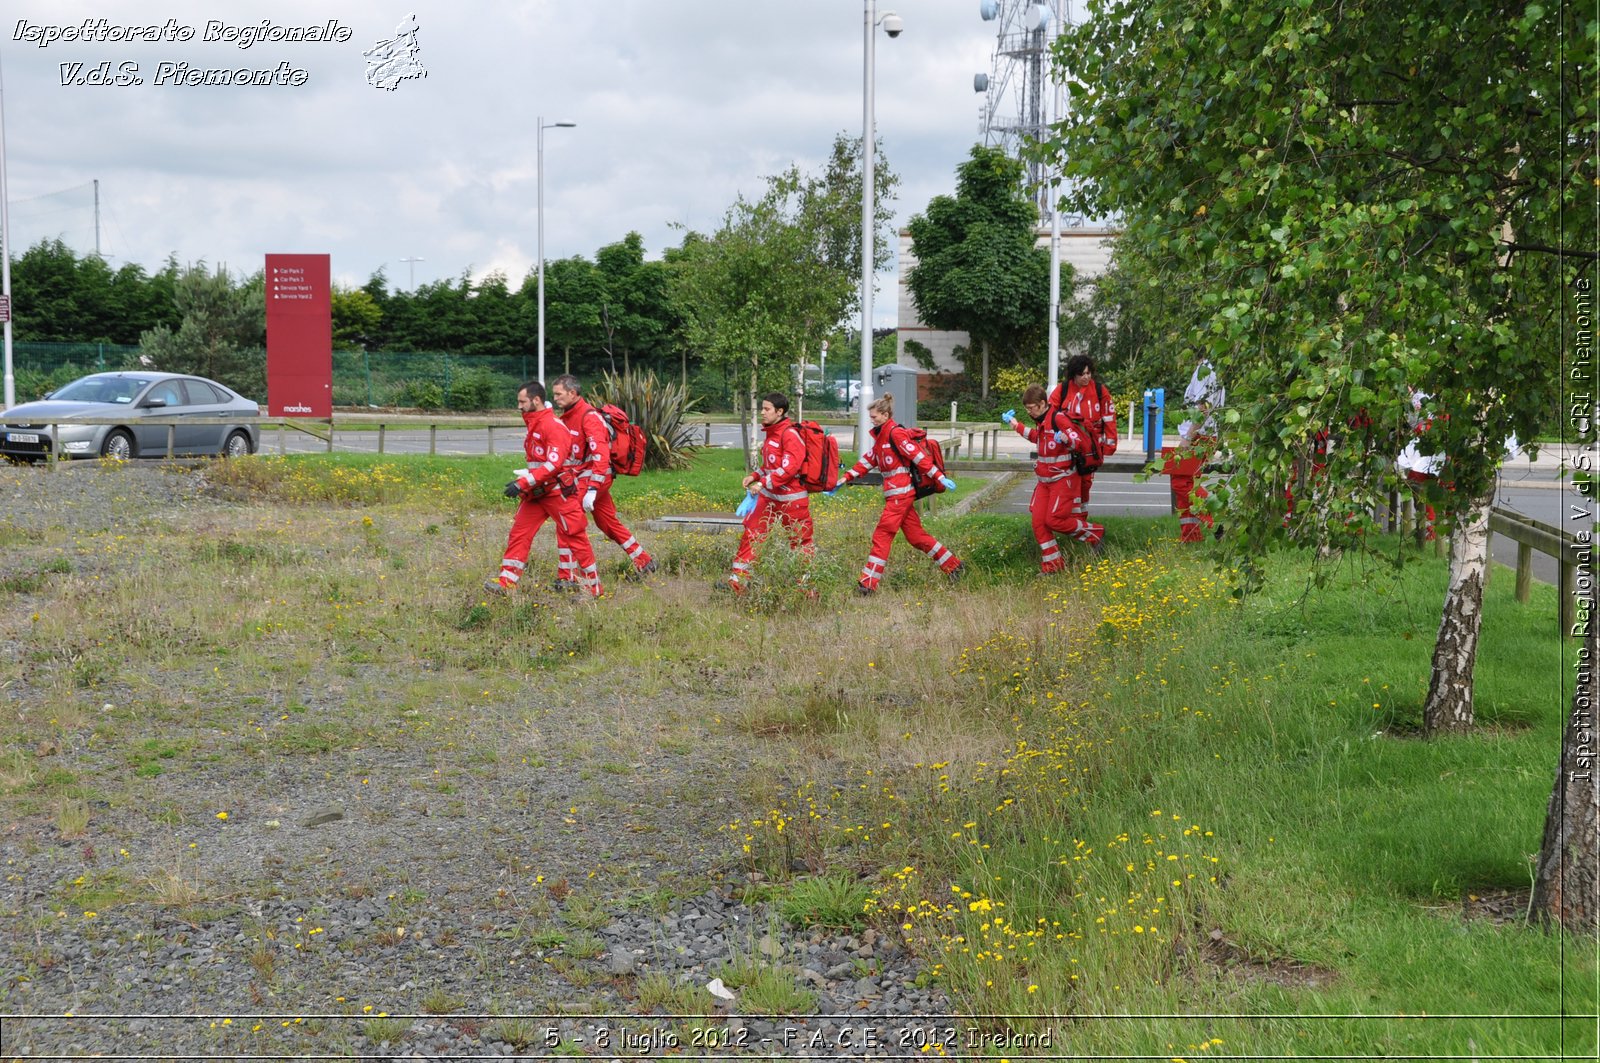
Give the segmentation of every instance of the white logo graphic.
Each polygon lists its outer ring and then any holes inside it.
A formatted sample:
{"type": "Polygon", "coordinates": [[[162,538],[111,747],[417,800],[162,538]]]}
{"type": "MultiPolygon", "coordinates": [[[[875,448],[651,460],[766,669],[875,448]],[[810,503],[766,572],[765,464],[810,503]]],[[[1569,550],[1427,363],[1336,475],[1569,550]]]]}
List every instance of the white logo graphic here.
{"type": "Polygon", "coordinates": [[[418,28],[415,13],[407,15],[397,27],[394,38],[380,41],[362,54],[367,58],[366,80],[374,87],[394,91],[403,80],[425,78],[428,73],[416,56],[420,49],[417,42],[418,28]]]}

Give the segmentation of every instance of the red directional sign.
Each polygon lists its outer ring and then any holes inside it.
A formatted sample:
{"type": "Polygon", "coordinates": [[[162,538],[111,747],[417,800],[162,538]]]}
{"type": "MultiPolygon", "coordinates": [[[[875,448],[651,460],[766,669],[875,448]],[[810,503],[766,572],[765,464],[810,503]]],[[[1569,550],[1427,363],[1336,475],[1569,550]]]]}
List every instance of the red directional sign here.
{"type": "Polygon", "coordinates": [[[331,339],[330,256],[326,254],[267,254],[265,266],[265,300],[267,335],[268,416],[332,416],[331,375],[331,339]]]}

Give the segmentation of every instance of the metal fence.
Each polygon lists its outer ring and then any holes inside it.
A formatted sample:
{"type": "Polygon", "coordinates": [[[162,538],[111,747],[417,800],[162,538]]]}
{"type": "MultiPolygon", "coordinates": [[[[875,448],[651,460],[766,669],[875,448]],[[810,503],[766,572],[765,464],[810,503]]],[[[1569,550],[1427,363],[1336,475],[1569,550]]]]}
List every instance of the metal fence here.
{"type": "MultiPolygon", "coordinates": [[[[354,408],[477,411],[503,409],[511,405],[517,387],[537,375],[537,355],[464,356],[440,352],[341,350],[332,354],[332,396],[335,407],[354,408]]],[[[89,373],[139,368],[140,347],[133,345],[28,341],[13,344],[17,401],[31,401],[89,373]]],[[[852,379],[843,371],[827,380],[807,379],[804,402],[808,414],[844,413],[852,395],[852,379]]],[[[699,396],[701,410],[732,410],[734,386],[718,374],[703,371],[690,375],[690,393],[699,396]]],[[[262,403],[267,399],[256,383],[222,379],[223,383],[262,403]]],[[[264,379],[265,350],[254,352],[255,380],[264,379]]],[[[678,375],[668,370],[657,370],[670,380],[678,375]]],[[[547,372],[553,376],[558,371],[547,363],[547,372]]]]}
{"type": "MultiPolygon", "coordinates": [[[[428,410],[484,410],[508,406],[516,388],[536,372],[537,360],[528,356],[466,357],[440,352],[382,352],[358,350],[332,353],[333,404],[344,407],[407,407],[428,410]]],[[[87,343],[19,342],[12,347],[18,401],[29,401],[89,373],[140,368],[138,345],[87,343]]],[[[267,397],[242,381],[220,380],[263,403],[267,397]]],[[[248,360],[264,367],[264,349],[248,360]]]]}

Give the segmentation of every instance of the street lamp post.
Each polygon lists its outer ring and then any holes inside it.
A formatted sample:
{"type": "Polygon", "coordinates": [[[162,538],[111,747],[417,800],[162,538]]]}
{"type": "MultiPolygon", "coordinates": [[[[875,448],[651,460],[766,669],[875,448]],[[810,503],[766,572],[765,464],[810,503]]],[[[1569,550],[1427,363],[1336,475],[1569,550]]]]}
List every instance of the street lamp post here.
{"type": "MultiPolygon", "coordinates": [[[[1061,221],[1059,203],[1059,166],[1052,165],[1047,184],[1051,229],[1050,260],[1050,302],[1047,345],[1047,391],[1053,393],[1059,379],[1060,361],[1059,330],[1061,295],[1061,221]]],[[[1061,82],[1052,77],[1046,125],[1059,121],[1063,114],[1061,82]]],[[[1064,28],[1061,10],[1055,10],[1053,35],[1059,35],[1064,28]]],[[[1059,9],[1061,3],[1057,0],[1055,6],[1059,9]]]]}
{"type": "Polygon", "coordinates": [[[538,119],[537,146],[537,260],[538,378],[542,383],[545,379],[545,345],[544,258],[543,175],[543,131],[548,128],[573,128],[577,123],[569,121],[559,121],[546,125],[540,115],[538,119]]]}
{"type": "Polygon", "coordinates": [[[871,377],[873,365],[873,331],[872,324],[874,269],[875,186],[874,179],[875,134],[874,130],[875,52],[874,31],[881,20],[889,37],[898,37],[903,29],[903,21],[893,12],[886,12],[880,20],[876,13],[876,0],[864,0],[864,116],[862,200],[862,263],[860,383],[858,402],[857,433],[858,450],[865,450],[869,441],[870,423],[867,408],[871,395],[871,377]]]}
{"type": "Polygon", "coordinates": [[[401,262],[408,265],[408,284],[412,294],[416,293],[415,284],[414,269],[415,263],[426,261],[425,258],[414,256],[410,256],[399,259],[401,262]]]}
{"type": "Polygon", "coordinates": [[[8,204],[5,175],[4,109],[3,86],[0,86],[0,292],[4,300],[3,343],[3,391],[4,409],[15,405],[15,381],[14,374],[12,317],[10,303],[11,292],[10,269],[10,236],[8,204]]]}

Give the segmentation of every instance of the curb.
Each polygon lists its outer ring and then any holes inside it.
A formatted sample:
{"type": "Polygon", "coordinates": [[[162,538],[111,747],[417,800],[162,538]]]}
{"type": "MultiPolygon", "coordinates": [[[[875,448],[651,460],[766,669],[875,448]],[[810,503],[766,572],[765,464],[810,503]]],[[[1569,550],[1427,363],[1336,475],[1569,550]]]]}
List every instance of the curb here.
{"type": "Polygon", "coordinates": [[[949,508],[936,511],[930,516],[963,516],[976,509],[985,508],[999,497],[1003,497],[1011,489],[1022,474],[1017,472],[1000,472],[1000,475],[987,475],[983,486],[962,498],[949,508]]]}

